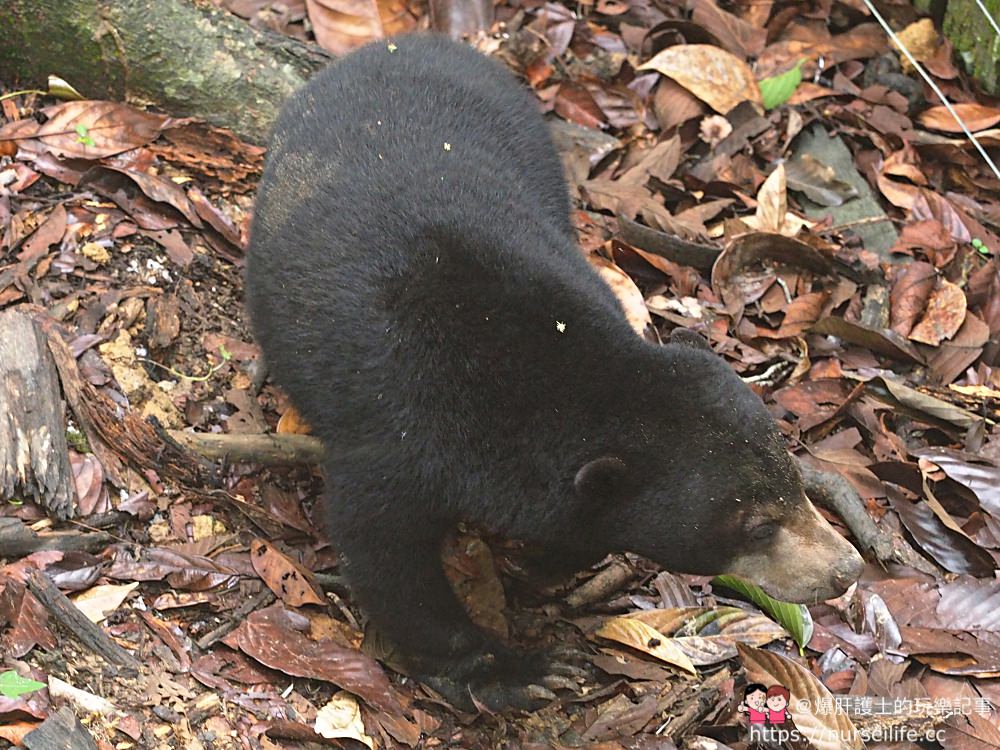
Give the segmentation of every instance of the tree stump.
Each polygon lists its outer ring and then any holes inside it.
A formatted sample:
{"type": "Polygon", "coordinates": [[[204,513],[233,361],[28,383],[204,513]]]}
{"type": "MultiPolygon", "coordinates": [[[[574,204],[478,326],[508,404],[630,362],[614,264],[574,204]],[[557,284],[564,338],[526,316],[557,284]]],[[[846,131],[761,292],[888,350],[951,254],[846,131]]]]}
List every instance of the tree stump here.
{"type": "Polygon", "coordinates": [[[29,315],[15,309],[0,313],[0,502],[15,499],[30,499],[47,509],[53,516],[64,520],[74,516],[74,486],[65,431],[65,412],[56,368],[48,349],[46,337],[29,315]]]}

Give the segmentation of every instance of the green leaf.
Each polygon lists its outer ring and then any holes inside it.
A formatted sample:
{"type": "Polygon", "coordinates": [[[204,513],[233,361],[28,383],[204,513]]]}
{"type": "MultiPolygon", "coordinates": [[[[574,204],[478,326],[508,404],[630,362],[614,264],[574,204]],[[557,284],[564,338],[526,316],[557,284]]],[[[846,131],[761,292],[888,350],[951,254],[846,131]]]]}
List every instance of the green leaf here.
{"type": "Polygon", "coordinates": [[[795,67],[783,73],[759,81],[759,85],[762,96],[763,104],[766,110],[772,109],[788,101],[791,97],[802,80],[802,66],[805,60],[800,60],[795,67]]]}
{"type": "Polygon", "coordinates": [[[22,677],[12,670],[0,674],[0,695],[10,698],[15,698],[25,694],[33,692],[46,687],[45,683],[22,677]]]}
{"type": "Polygon", "coordinates": [[[229,361],[232,357],[232,355],[223,344],[220,344],[218,348],[222,357],[224,361],[229,361]]]}
{"type": "Polygon", "coordinates": [[[722,586],[738,593],[750,600],[782,626],[789,632],[802,651],[813,635],[813,623],[807,608],[803,605],[779,601],[769,596],[757,585],[731,575],[715,576],[712,582],[713,586],[722,586]]]}

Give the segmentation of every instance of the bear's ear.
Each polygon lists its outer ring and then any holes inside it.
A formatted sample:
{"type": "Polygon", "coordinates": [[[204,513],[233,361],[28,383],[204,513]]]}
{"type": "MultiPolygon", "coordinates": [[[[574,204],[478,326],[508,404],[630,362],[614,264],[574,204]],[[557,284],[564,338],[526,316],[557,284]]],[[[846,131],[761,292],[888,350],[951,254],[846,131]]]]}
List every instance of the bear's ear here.
{"type": "Polygon", "coordinates": [[[620,499],[626,492],[628,476],[627,468],[621,459],[611,456],[602,456],[588,462],[577,471],[574,482],[574,487],[578,496],[588,501],[600,502],[620,499]]]}
{"type": "Polygon", "coordinates": [[[709,342],[703,336],[689,329],[681,327],[673,329],[670,336],[669,343],[683,345],[712,352],[709,342]]]}

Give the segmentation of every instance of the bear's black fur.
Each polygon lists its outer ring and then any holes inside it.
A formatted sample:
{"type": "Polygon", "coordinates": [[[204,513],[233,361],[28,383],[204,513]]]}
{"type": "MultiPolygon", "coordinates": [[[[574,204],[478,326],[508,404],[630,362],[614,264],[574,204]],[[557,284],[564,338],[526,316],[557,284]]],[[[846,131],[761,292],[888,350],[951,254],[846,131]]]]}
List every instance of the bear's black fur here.
{"type": "Polygon", "coordinates": [[[820,519],[803,494],[801,479],[763,405],[721,359],[689,336],[662,347],[634,335],[616,299],[577,248],[559,159],[533,99],[501,66],[460,44],[432,36],[412,36],[365,46],[318,75],[286,105],[277,125],[257,201],[246,280],[253,325],[271,371],[326,446],[327,532],[344,559],[353,590],[379,631],[400,646],[416,670],[453,696],[468,689],[496,706],[515,701],[539,662],[522,660],[475,628],[451,592],[438,559],[441,537],[463,519],[546,548],[553,563],[587,565],[611,551],[631,550],[679,572],[742,572],[776,593],[803,600],[840,593],[858,572],[860,557],[820,519]]]}

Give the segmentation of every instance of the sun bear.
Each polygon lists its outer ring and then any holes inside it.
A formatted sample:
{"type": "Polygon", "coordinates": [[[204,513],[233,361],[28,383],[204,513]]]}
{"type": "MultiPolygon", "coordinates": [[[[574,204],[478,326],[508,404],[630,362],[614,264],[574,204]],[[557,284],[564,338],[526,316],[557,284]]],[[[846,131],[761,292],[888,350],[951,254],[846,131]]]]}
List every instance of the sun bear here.
{"type": "Polygon", "coordinates": [[[461,44],[428,34],[375,42],[337,61],[290,98],[277,121],[256,203],[247,266],[248,301],[253,327],[271,372],[326,447],[324,523],[358,601],[380,633],[399,646],[415,673],[456,701],[475,697],[492,707],[525,706],[528,688],[548,666],[546,660],[523,655],[477,630],[456,599],[441,569],[441,538],[462,520],[544,548],[554,564],[587,566],[612,551],[632,551],[676,572],[741,574],[777,597],[802,602],[839,596],[860,573],[862,558],[814,509],[773,421],[759,399],[700,338],[681,331],[668,345],[653,345],[633,333],[616,298],[577,248],[560,161],[532,95],[499,64],[461,44]]]}

